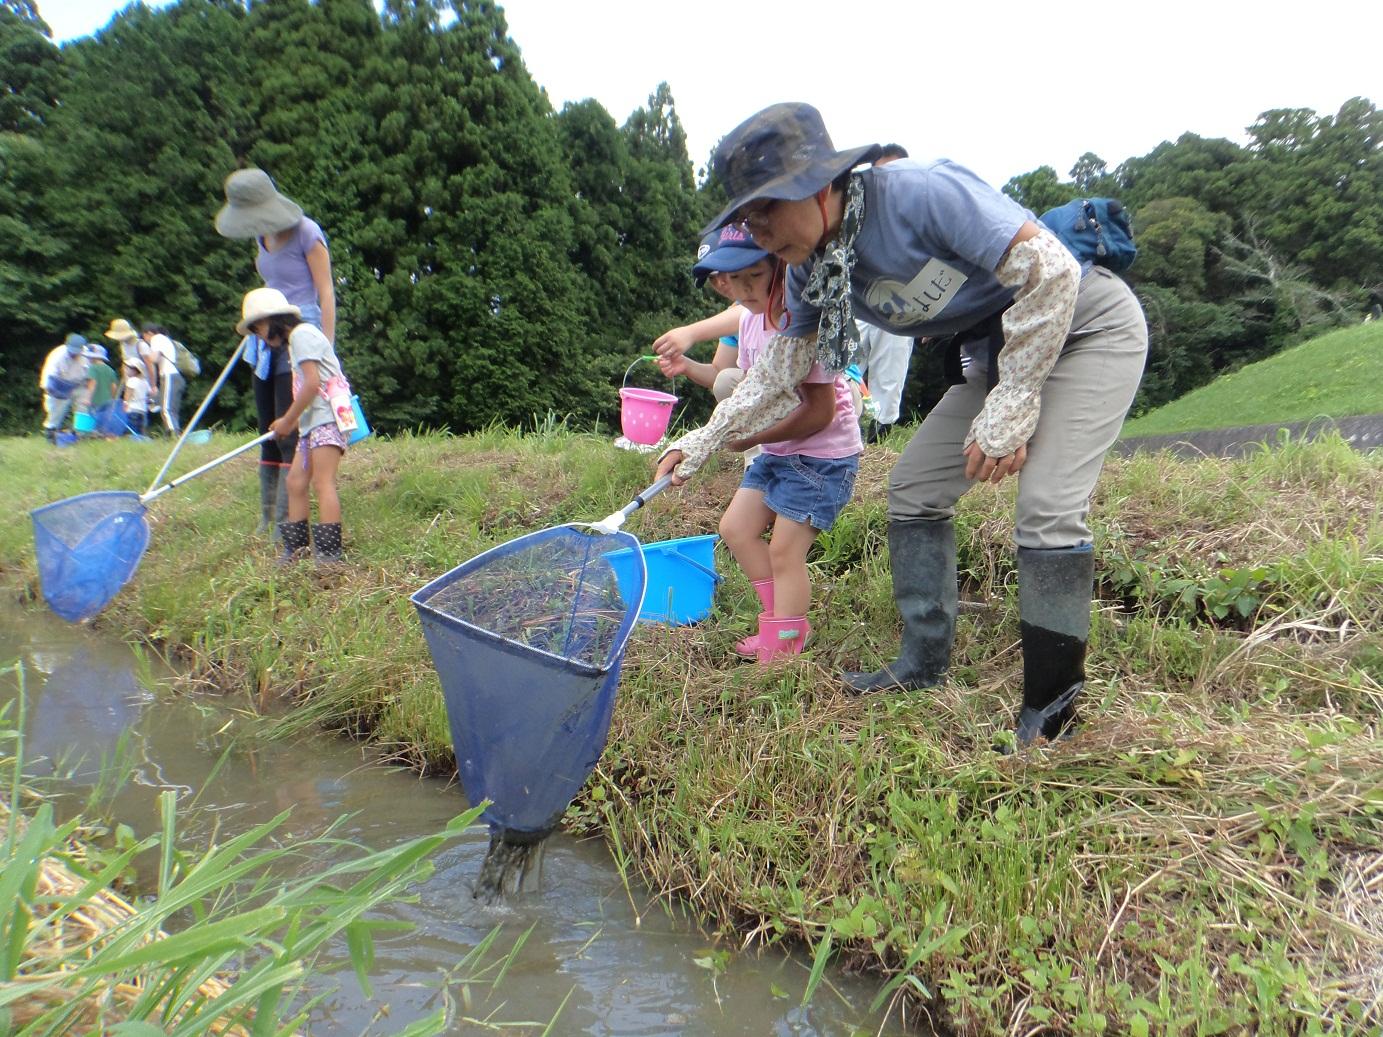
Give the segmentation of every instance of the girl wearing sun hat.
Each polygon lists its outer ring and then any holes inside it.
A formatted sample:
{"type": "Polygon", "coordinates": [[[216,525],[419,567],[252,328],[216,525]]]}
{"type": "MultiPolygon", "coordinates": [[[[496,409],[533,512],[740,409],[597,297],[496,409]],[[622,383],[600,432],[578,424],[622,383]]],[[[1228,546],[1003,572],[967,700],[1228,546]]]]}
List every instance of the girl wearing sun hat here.
{"type": "Polygon", "coordinates": [[[674,442],[658,470],[687,476],[728,439],[756,432],[781,417],[792,401],[791,388],[816,358],[832,371],[849,365],[859,345],[854,317],[905,336],[962,341],[972,362],[922,424],[894,467],[889,486],[889,544],[894,594],[904,625],[899,657],[875,672],[844,675],[848,694],[936,686],[949,667],[957,607],[954,504],[975,481],[996,482],[1022,471],[1016,514],[1024,684],[1015,737],[1019,746],[1063,734],[1074,720],[1074,701],[1082,689],[1094,567],[1087,507],[1106,452],[1116,438],[1141,376],[1147,348],[1146,322],[1134,295],[1116,275],[1101,267],[1086,269],[1025,209],[954,162],[903,160],[855,172],[853,168],[876,157],[872,145],[837,152],[816,109],[794,103],[770,106],[731,131],[716,148],[712,168],[731,199],[710,226],[738,223],[763,247],[789,263],[787,326],[707,425],[674,442]],[[997,381],[991,388],[986,377],[990,353],[997,355],[997,381]]]}
{"type": "Polygon", "coordinates": [[[245,295],[242,304],[242,318],[235,328],[240,335],[255,335],[274,351],[287,354],[292,371],[293,399],[286,412],[268,425],[278,440],[297,439],[297,456],[291,455],[286,484],[288,503],[286,519],[280,526],[284,561],[293,561],[305,556],[311,543],[320,562],[339,562],[342,558],[341,510],[336,479],[339,464],[347,449],[347,440],[338,423],[333,400],[343,393],[348,401],[349,388],[331,343],[317,326],[302,319],[300,310],[275,288],[256,288],[245,295]],[[316,495],[319,521],[309,530],[310,503],[309,489],[316,495]]]}
{"type": "MultiPolygon", "coordinates": [[[[335,341],[336,305],[329,248],[320,225],[306,217],[298,204],[278,191],[269,175],[257,167],[234,171],[226,179],[224,187],[226,202],[215,218],[216,231],[229,238],[253,238],[257,241],[256,267],[265,286],[279,290],[299,311],[303,319],[320,327],[329,341],[335,341]]],[[[291,376],[285,350],[272,351],[254,336],[246,337],[243,358],[254,371],[253,386],[260,432],[285,412],[292,400],[291,376]]],[[[283,520],[288,503],[284,481],[296,444],[290,439],[281,445],[271,440],[262,445],[260,469],[261,511],[258,532],[270,530],[283,520]]]]}

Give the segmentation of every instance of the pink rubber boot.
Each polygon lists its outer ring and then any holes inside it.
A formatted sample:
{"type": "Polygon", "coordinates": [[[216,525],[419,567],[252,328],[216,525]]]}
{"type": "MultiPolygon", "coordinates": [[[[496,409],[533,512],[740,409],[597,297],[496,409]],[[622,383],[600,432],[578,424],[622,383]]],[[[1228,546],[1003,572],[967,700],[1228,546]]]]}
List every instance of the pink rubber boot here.
{"type": "Polygon", "coordinates": [[[765,664],[780,656],[800,654],[811,632],[811,625],[805,617],[774,617],[765,613],[759,617],[759,632],[760,646],[758,654],[758,663],[765,664]]]}
{"type": "MultiPolygon", "coordinates": [[[[753,581],[752,585],[763,607],[763,613],[760,617],[760,623],[766,614],[771,619],[773,610],[774,598],[774,580],[753,581]]],[[[734,648],[736,654],[745,658],[757,658],[760,641],[759,634],[755,633],[748,636],[737,642],[734,648]]]]}

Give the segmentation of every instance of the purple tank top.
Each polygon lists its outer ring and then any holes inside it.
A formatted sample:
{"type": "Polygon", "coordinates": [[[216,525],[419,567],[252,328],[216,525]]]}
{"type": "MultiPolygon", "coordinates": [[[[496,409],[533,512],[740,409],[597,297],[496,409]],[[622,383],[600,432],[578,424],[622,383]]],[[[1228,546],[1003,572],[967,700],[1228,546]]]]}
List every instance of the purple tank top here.
{"type": "Polygon", "coordinates": [[[298,224],[295,237],[279,250],[271,252],[264,247],[263,239],[258,239],[257,269],[266,287],[275,288],[282,292],[290,303],[299,306],[320,304],[306,258],[309,251],[319,242],[327,243],[320,226],[305,216],[298,224]]]}

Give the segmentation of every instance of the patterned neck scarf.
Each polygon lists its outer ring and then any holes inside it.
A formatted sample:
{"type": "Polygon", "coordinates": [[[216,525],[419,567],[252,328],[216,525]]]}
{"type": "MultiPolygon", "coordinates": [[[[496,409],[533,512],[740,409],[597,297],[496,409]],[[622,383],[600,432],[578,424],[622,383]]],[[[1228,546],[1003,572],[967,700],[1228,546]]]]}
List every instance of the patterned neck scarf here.
{"type": "Polygon", "coordinates": [[[801,293],[802,300],[820,310],[817,347],[818,358],[825,369],[833,373],[841,371],[852,363],[860,345],[858,330],[852,313],[851,294],[851,277],[856,258],[854,244],[864,218],[864,189],[862,176],[855,174],[849,180],[841,225],[836,235],[827,245],[823,256],[818,259],[801,293]]]}

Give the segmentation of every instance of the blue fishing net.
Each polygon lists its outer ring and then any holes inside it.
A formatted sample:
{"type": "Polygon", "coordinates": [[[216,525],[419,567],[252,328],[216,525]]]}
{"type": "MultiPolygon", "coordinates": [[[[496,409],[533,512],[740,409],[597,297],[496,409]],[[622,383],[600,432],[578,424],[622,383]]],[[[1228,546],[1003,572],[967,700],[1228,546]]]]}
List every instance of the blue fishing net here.
{"type": "Polygon", "coordinates": [[[461,781],[470,802],[493,801],[483,816],[494,832],[509,841],[538,840],[554,828],[604,750],[625,646],[642,602],[645,578],[637,539],[626,533],[602,534],[571,525],[529,534],[481,554],[427,585],[412,596],[441,682],[461,781]],[[634,580],[626,575],[623,588],[607,558],[611,552],[631,550],[640,560],[634,580]]]}
{"type": "Polygon", "coordinates": [[[71,623],[89,619],[101,611],[134,574],[148,544],[149,531],[139,494],[125,491],[102,491],[80,495],[34,509],[31,513],[41,589],[44,599],[55,613],[71,623]]]}
{"type": "Polygon", "coordinates": [[[95,423],[95,430],[100,435],[117,437],[132,432],[124,414],[119,401],[111,401],[94,408],[91,413],[95,423]]]}

